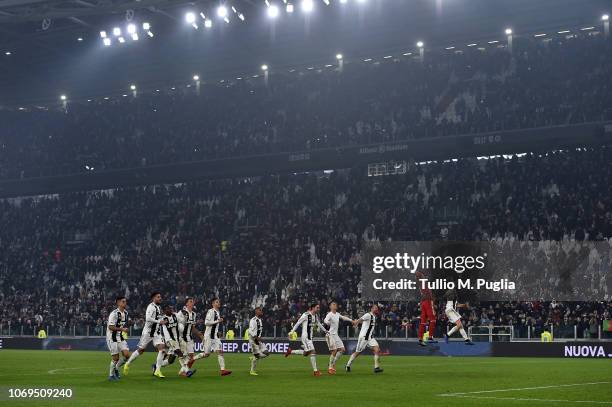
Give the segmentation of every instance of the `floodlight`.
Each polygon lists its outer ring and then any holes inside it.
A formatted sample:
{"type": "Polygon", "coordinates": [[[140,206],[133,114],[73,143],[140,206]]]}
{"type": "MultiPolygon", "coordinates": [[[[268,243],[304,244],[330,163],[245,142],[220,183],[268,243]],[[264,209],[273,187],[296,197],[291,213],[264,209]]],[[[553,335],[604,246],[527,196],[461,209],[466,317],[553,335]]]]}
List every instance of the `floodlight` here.
{"type": "Polygon", "coordinates": [[[505,30],[505,34],[507,35],[511,35],[513,32],[514,31],[510,28],[506,28],[505,30]]]}
{"type": "Polygon", "coordinates": [[[287,13],[293,13],[294,11],[294,5],[290,3],[286,5],[286,9],[287,13]]]}
{"type": "Polygon", "coordinates": [[[204,26],[207,28],[211,28],[212,26],[212,20],[205,20],[204,26]]]}
{"type": "Polygon", "coordinates": [[[279,10],[277,6],[275,5],[270,5],[272,6],[268,7],[267,12],[268,17],[272,18],[276,18],[279,14],[279,10]]]}
{"type": "Polygon", "coordinates": [[[196,17],[195,13],[191,12],[187,12],[185,16],[185,19],[187,23],[191,24],[195,23],[196,19],[196,17]]]}
{"type": "Polygon", "coordinates": [[[265,64],[261,66],[261,68],[263,71],[267,71],[268,70],[268,66],[265,64]]]}
{"type": "Polygon", "coordinates": [[[343,59],[343,55],[341,53],[337,53],[339,54],[336,54],[336,58],[337,60],[341,60],[343,59]]]}
{"type": "Polygon", "coordinates": [[[145,22],[142,24],[143,30],[148,30],[146,31],[150,30],[151,26],[150,23],[146,22],[145,22]]]}
{"type": "Polygon", "coordinates": [[[121,29],[118,27],[114,27],[113,30],[113,35],[118,37],[119,36],[121,35],[121,29]]]}
{"type": "Polygon", "coordinates": [[[127,32],[130,34],[132,34],[136,32],[136,25],[132,23],[127,25],[127,32]]]}
{"type": "Polygon", "coordinates": [[[609,20],[609,16],[608,14],[604,14],[604,16],[603,14],[601,18],[602,20],[603,21],[607,21],[609,20]]]}
{"type": "Polygon", "coordinates": [[[61,96],[60,94],[60,98],[62,101],[66,101],[67,99],[66,95],[62,94],[61,96]]]}
{"type": "Polygon", "coordinates": [[[313,0],[302,0],[301,7],[303,12],[310,12],[313,10],[314,6],[313,0]]]}
{"type": "Polygon", "coordinates": [[[104,39],[105,38],[107,38],[107,35],[106,31],[100,31],[100,37],[104,39]]]}
{"type": "Polygon", "coordinates": [[[109,38],[104,38],[103,41],[104,46],[110,46],[111,44],[111,39],[109,38]]]}
{"type": "Polygon", "coordinates": [[[193,78],[194,81],[199,81],[200,78],[199,75],[194,75],[193,78]]]}
{"type": "Polygon", "coordinates": [[[228,11],[226,7],[224,6],[219,6],[217,9],[217,16],[221,18],[226,18],[228,13],[228,11]]]}
{"type": "Polygon", "coordinates": [[[418,48],[422,48],[424,45],[425,44],[421,41],[418,41],[416,45],[417,45],[418,48]]]}

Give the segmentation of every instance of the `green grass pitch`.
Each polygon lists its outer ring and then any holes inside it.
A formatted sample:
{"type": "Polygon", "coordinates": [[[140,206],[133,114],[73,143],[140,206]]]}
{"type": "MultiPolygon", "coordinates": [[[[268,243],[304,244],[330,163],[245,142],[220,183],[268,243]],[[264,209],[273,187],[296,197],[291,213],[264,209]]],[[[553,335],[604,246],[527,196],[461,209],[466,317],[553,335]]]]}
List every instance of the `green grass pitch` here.
{"type": "MultiPolygon", "coordinates": [[[[259,362],[258,377],[248,376],[249,362],[247,353],[226,355],[226,366],[234,372],[231,376],[223,377],[218,376],[216,356],[196,362],[197,374],[190,379],[177,377],[178,363],[165,369],[166,380],[151,376],[150,366],[154,359],[153,353],[146,353],[133,363],[129,375],[116,382],[107,382],[109,356],[105,352],[67,351],[44,351],[0,350],[0,405],[13,406],[53,405],[104,406],[163,406],[172,407],[196,405],[229,407],[234,406],[298,407],[303,406],[475,406],[492,407],[534,405],[587,406],[612,406],[612,363],[608,360],[583,359],[579,360],[522,358],[414,357],[389,356],[381,359],[384,373],[375,375],[372,371],[372,357],[364,355],[356,361],[350,374],[339,368],[336,376],[328,376],[325,369],[329,357],[321,355],[317,359],[323,376],[313,378],[308,359],[295,355],[287,359],[280,355],[273,355],[259,362]],[[25,400],[7,399],[7,388],[73,388],[74,394],[72,400],[25,400]]],[[[342,368],[348,357],[343,356],[342,368]]]]}

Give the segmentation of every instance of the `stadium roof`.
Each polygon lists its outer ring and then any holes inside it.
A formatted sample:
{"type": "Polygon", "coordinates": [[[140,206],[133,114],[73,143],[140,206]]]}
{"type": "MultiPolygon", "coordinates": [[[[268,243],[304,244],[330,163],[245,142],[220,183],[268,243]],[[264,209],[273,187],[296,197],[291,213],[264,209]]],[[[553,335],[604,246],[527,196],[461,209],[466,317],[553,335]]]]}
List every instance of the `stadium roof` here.
{"type": "Polygon", "coordinates": [[[196,29],[185,23],[185,13],[191,11],[213,16],[219,1],[149,0],[0,0],[0,104],[31,103],[56,100],[60,93],[93,97],[111,89],[124,89],[131,83],[155,85],[183,81],[198,73],[202,79],[237,76],[256,72],[263,62],[271,68],[301,66],[333,60],[339,51],[348,59],[395,53],[414,48],[416,41],[423,40],[427,46],[452,46],[480,40],[502,39],[505,27],[512,27],[516,35],[598,23],[598,17],[612,9],[607,0],[455,0],[350,0],[343,4],[336,0],[328,6],[321,0],[316,0],[314,12],[304,16],[296,6],[296,13],[286,14],[281,0],[275,1],[284,11],[273,21],[267,17],[265,0],[228,0],[225,4],[245,15],[245,21],[234,18],[228,23],[215,20],[212,30],[196,29]],[[99,31],[126,26],[126,16],[136,24],[150,23],[156,36],[122,46],[103,47],[99,31]]]}

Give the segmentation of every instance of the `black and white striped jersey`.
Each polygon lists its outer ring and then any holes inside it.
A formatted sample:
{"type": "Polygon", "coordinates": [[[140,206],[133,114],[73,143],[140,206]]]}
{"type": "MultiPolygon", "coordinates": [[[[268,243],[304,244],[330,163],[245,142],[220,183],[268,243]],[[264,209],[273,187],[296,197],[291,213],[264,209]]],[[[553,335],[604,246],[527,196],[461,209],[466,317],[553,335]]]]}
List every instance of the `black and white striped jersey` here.
{"type": "Polygon", "coordinates": [[[180,338],[179,327],[179,323],[178,319],[177,314],[173,313],[172,315],[164,315],[161,319],[167,321],[167,323],[163,325],[159,325],[159,332],[162,337],[164,341],[173,340],[178,341],[180,338]]]}
{"type": "Polygon", "coordinates": [[[158,323],[160,322],[162,315],[160,307],[154,303],[150,303],[147,307],[145,317],[145,325],[143,329],[143,334],[145,333],[152,337],[158,332],[158,323]]]}
{"type": "Polygon", "coordinates": [[[219,323],[220,314],[218,310],[211,308],[207,312],[205,320],[205,338],[218,339],[219,323]]]}
{"type": "Polygon", "coordinates": [[[188,342],[194,340],[191,334],[192,328],[196,323],[196,314],[194,311],[190,311],[185,308],[177,313],[179,324],[179,330],[182,341],[188,342]]]}
{"type": "Polygon", "coordinates": [[[363,321],[359,335],[360,339],[364,338],[368,340],[372,339],[376,326],[377,318],[373,313],[369,312],[361,316],[360,320],[363,321]]]}
{"type": "Polygon", "coordinates": [[[262,321],[259,317],[255,316],[250,320],[248,331],[250,339],[251,338],[261,337],[263,334],[263,323],[262,321]]]}
{"type": "Polygon", "coordinates": [[[328,331],[326,329],[321,323],[318,315],[307,312],[309,311],[303,313],[296,323],[292,329],[292,332],[296,332],[298,328],[301,328],[301,334],[302,340],[312,340],[314,333],[314,329],[315,325],[319,327],[321,331],[326,332],[328,331]]]}
{"type": "Polygon", "coordinates": [[[119,328],[123,328],[127,326],[127,321],[128,315],[127,311],[122,311],[118,309],[113,310],[109,315],[107,327],[107,340],[110,340],[114,342],[120,342],[124,339],[121,336],[121,331],[113,331],[109,328],[113,326],[119,328]]]}

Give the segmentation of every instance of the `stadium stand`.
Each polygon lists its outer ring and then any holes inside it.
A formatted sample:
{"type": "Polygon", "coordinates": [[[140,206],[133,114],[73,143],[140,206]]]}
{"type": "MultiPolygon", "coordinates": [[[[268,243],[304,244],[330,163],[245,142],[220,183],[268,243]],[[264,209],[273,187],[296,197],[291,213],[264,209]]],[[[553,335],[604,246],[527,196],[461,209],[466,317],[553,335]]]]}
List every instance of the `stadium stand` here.
{"type": "Polygon", "coordinates": [[[0,110],[0,179],[13,179],[128,168],[275,152],[295,151],[430,137],[599,121],[612,119],[612,44],[598,33],[587,32],[552,38],[516,37],[512,56],[505,47],[481,49],[476,47],[463,51],[426,51],[424,61],[412,56],[368,62],[346,60],[341,71],[332,67],[293,73],[271,71],[268,82],[260,77],[203,85],[199,91],[193,86],[158,92],[153,89],[139,89],[137,98],[132,96],[86,101],[69,101],[66,107],[33,107],[0,110]]]}

